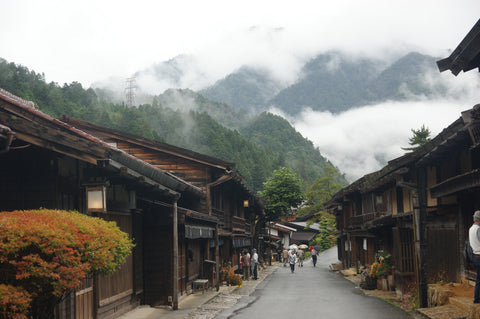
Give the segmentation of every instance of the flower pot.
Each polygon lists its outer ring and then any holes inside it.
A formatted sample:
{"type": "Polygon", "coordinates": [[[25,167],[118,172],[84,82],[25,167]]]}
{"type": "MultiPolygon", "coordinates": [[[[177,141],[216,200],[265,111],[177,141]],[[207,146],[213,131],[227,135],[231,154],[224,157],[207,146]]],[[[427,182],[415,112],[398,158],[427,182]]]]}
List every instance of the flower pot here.
{"type": "Polygon", "coordinates": [[[395,285],[394,275],[388,275],[387,279],[388,283],[388,286],[389,290],[394,290],[392,289],[396,286],[395,285]]]}
{"type": "Polygon", "coordinates": [[[378,289],[377,288],[377,278],[375,277],[366,276],[365,279],[365,289],[370,290],[378,289]]]}

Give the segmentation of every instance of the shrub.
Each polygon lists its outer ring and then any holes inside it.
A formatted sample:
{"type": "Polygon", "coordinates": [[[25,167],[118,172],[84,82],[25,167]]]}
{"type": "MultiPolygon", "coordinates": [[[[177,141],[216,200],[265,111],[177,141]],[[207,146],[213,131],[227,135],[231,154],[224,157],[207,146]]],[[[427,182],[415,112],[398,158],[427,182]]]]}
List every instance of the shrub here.
{"type": "Polygon", "coordinates": [[[0,284],[0,318],[25,319],[27,319],[26,313],[28,313],[30,308],[30,304],[32,300],[30,294],[20,287],[16,287],[9,285],[0,284]]]}
{"type": "Polygon", "coordinates": [[[377,253],[377,259],[379,264],[379,268],[377,270],[377,274],[375,275],[379,276],[391,274],[393,268],[392,257],[390,253],[382,251],[381,251],[377,253]]]}
{"type": "Polygon", "coordinates": [[[401,298],[401,308],[406,310],[409,311],[413,311],[419,307],[418,289],[415,283],[416,282],[410,282],[406,284],[406,286],[405,291],[401,298]]]}
{"type": "Polygon", "coordinates": [[[376,277],[377,275],[378,270],[380,266],[380,264],[376,262],[374,262],[371,266],[369,275],[371,276],[369,277],[376,277]]]}
{"type": "Polygon", "coordinates": [[[231,285],[241,285],[243,281],[242,280],[241,276],[237,274],[236,274],[232,277],[231,281],[231,285]]]}
{"type": "Polygon", "coordinates": [[[233,283],[231,283],[235,280],[234,277],[235,277],[234,268],[232,267],[230,268],[229,268],[226,280],[228,284],[232,284],[233,286],[233,283]]]}
{"type": "MultiPolygon", "coordinates": [[[[106,275],[113,273],[122,264],[133,248],[133,244],[126,233],[120,231],[114,222],[110,222],[73,212],[54,210],[41,209],[29,211],[0,212],[0,283],[4,293],[7,287],[15,287],[17,292],[27,298],[31,298],[29,309],[19,305],[7,302],[5,295],[1,296],[0,304],[9,311],[16,311],[22,309],[24,314],[37,318],[46,318],[52,313],[55,306],[61,299],[64,294],[78,286],[87,275],[95,273],[106,275]]],[[[1,319],[10,317],[0,314],[1,319]]],[[[25,300],[20,298],[16,300],[25,300]]]]}

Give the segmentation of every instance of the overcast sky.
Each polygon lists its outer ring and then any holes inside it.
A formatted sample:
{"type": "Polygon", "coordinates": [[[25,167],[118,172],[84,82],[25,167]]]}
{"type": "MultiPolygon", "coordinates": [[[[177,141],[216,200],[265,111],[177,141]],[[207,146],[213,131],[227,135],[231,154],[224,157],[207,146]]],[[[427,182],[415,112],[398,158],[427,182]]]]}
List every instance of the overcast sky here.
{"type": "Polygon", "coordinates": [[[227,72],[244,63],[272,63],[281,72],[288,74],[294,70],[296,61],[321,50],[336,48],[357,52],[375,52],[382,55],[388,50],[407,47],[420,48],[426,53],[441,55],[454,48],[479,17],[480,0],[414,0],[404,1],[368,0],[337,0],[333,1],[317,0],[302,1],[264,0],[231,1],[227,0],[186,0],[164,1],[85,0],[81,1],[59,0],[1,0],[0,5],[0,57],[45,74],[47,79],[61,84],[79,80],[86,88],[93,82],[112,76],[128,77],[136,71],[181,54],[194,54],[203,57],[203,62],[217,72],[227,72]]]}
{"type": "MultiPolygon", "coordinates": [[[[413,50],[439,57],[447,57],[480,17],[480,0],[412,0],[404,1],[374,0],[311,0],[307,1],[259,0],[232,1],[224,0],[127,1],[119,0],[50,1],[34,0],[0,0],[0,57],[45,75],[48,82],[53,81],[61,84],[79,81],[86,89],[94,82],[112,77],[127,78],[135,72],[182,54],[190,54],[196,56],[205,79],[213,81],[245,64],[266,66],[284,81],[293,81],[302,63],[315,54],[330,49],[339,49],[352,54],[366,54],[387,58],[399,51],[404,52],[413,50]]],[[[426,124],[435,135],[444,127],[458,118],[461,110],[470,108],[480,100],[479,95],[471,94],[462,101],[422,101],[402,104],[392,103],[364,107],[337,115],[307,111],[299,118],[290,120],[301,133],[313,141],[327,157],[344,172],[351,181],[381,167],[382,163],[402,154],[400,147],[407,146],[410,129],[426,124]]],[[[449,73],[437,74],[455,83],[466,83],[469,74],[461,74],[456,78],[449,73]]],[[[472,86],[474,92],[480,91],[476,81],[472,86]]]]}

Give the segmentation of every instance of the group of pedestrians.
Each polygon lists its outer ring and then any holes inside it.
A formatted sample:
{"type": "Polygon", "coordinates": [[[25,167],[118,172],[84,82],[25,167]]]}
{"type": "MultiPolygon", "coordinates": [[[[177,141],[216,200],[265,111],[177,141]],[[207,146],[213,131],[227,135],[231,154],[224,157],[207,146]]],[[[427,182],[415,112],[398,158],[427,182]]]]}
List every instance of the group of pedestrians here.
{"type": "Polygon", "coordinates": [[[255,248],[253,248],[252,251],[252,255],[247,251],[249,250],[244,250],[240,259],[240,263],[242,267],[243,276],[243,280],[249,280],[250,276],[254,280],[258,280],[258,262],[259,260],[258,255],[255,248]]]}
{"type": "MultiPolygon", "coordinates": [[[[290,249],[289,251],[285,247],[282,253],[282,258],[283,266],[285,267],[287,263],[289,264],[291,269],[291,273],[294,273],[295,269],[295,264],[297,264],[298,262],[299,267],[303,267],[303,263],[305,255],[305,252],[301,249],[295,250],[297,249],[290,249]]],[[[317,258],[318,252],[311,245],[310,249],[313,265],[315,267],[317,262],[317,258]]]]}

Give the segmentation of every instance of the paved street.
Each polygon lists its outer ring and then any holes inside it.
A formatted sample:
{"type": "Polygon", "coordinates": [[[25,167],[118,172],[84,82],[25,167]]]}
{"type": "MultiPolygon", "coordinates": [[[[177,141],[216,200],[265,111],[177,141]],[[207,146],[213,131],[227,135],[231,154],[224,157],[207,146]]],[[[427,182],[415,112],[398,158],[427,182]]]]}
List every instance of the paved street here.
{"type": "Polygon", "coordinates": [[[341,277],[338,273],[331,272],[328,267],[332,262],[336,262],[336,248],[323,253],[320,257],[315,269],[310,260],[304,263],[304,267],[296,267],[295,274],[291,273],[289,267],[280,267],[262,283],[258,285],[256,290],[250,295],[240,299],[234,307],[225,310],[214,318],[221,318],[237,319],[246,318],[274,318],[278,319],[285,318],[291,319],[297,316],[304,318],[410,318],[410,316],[402,310],[379,299],[366,296],[350,282],[341,277]]]}
{"type": "Polygon", "coordinates": [[[167,308],[161,308],[141,307],[121,317],[121,319],[222,319],[261,318],[290,319],[299,316],[303,318],[364,318],[368,319],[385,318],[411,318],[406,312],[377,298],[367,296],[351,282],[342,277],[338,272],[332,272],[329,268],[330,264],[338,262],[336,257],[337,251],[335,247],[320,254],[317,267],[313,267],[311,260],[304,262],[304,267],[296,267],[296,272],[292,274],[289,267],[275,266],[268,267],[260,271],[258,281],[245,281],[240,288],[229,286],[222,286],[219,292],[212,290],[204,294],[200,293],[193,294],[181,301],[179,305],[179,310],[173,311],[167,308]]]}

